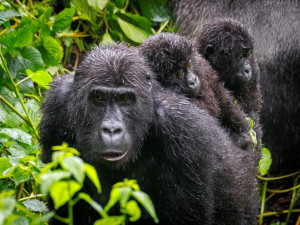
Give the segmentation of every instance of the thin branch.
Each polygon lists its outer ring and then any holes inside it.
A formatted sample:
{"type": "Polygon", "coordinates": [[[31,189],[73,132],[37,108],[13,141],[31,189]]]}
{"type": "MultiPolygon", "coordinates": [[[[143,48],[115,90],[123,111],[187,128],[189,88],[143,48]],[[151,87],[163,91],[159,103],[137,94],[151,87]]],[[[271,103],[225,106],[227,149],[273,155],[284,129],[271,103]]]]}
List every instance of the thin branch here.
{"type": "MultiPolygon", "coordinates": [[[[290,202],[289,211],[289,213],[287,215],[286,222],[285,220],[286,224],[288,224],[290,219],[292,208],[293,210],[294,204],[294,203],[296,195],[296,189],[294,189],[292,194],[292,198],[290,202]]],[[[294,178],[294,186],[298,185],[297,184],[298,179],[296,178],[294,178]]]]}
{"type": "Polygon", "coordinates": [[[164,22],[164,23],[157,32],[157,34],[161,33],[165,28],[168,24],[170,22],[168,21],[164,22]]]}
{"type": "MultiPolygon", "coordinates": [[[[264,217],[268,217],[282,214],[286,214],[289,213],[289,210],[282,210],[284,211],[274,212],[268,212],[263,214],[264,217]]],[[[295,209],[290,212],[294,213],[300,213],[300,209],[295,209]]]]}
{"type": "Polygon", "coordinates": [[[261,207],[259,221],[259,225],[262,225],[263,223],[264,212],[265,204],[266,194],[267,186],[268,182],[266,180],[264,183],[262,196],[261,203],[261,207]]]}
{"type": "Polygon", "coordinates": [[[17,199],[18,201],[21,197],[21,195],[23,191],[24,186],[24,182],[22,182],[20,186],[20,190],[18,194],[17,199]]]}
{"type": "Polygon", "coordinates": [[[268,192],[277,193],[284,193],[292,191],[300,188],[300,185],[298,185],[291,188],[282,190],[267,189],[268,192]]]}
{"type": "Polygon", "coordinates": [[[39,194],[35,195],[27,197],[22,198],[17,201],[21,202],[26,201],[26,200],[33,199],[42,198],[48,196],[45,194],[39,194]]]}
{"type": "Polygon", "coordinates": [[[264,181],[269,181],[278,180],[294,176],[295,175],[300,174],[300,171],[298,171],[296,172],[291,174],[283,175],[285,176],[274,177],[270,177],[268,178],[257,175],[257,178],[264,181]]]}

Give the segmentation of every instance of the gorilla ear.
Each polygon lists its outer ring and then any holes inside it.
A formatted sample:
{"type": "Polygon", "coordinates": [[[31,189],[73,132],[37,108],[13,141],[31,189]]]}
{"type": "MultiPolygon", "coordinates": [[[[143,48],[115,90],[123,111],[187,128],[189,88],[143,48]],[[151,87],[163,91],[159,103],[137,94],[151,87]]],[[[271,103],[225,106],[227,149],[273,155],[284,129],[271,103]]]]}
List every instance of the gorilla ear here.
{"type": "Polygon", "coordinates": [[[210,44],[208,44],[205,49],[205,56],[209,58],[211,58],[212,57],[214,53],[214,49],[212,45],[210,44]]]}

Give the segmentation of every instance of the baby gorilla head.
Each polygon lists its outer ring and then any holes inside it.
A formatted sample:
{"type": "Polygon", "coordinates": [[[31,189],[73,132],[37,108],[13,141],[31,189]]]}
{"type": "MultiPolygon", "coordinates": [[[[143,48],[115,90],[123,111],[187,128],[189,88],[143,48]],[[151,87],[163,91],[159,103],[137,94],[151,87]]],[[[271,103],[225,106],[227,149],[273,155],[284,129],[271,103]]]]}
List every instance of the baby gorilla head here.
{"type": "Polygon", "coordinates": [[[241,23],[233,19],[228,18],[224,19],[217,19],[212,23],[204,25],[204,26],[196,40],[196,46],[198,46],[198,52],[204,56],[211,64],[214,69],[218,72],[221,80],[225,81],[225,86],[232,90],[236,90],[242,88],[249,83],[253,76],[252,71],[251,60],[254,43],[252,35],[248,31],[241,23]]]}
{"type": "Polygon", "coordinates": [[[140,46],[140,50],[147,60],[152,70],[155,74],[158,81],[164,86],[172,89],[178,93],[184,93],[188,95],[194,96],[198,96],[200,91],[201,83],[196,71],[198,62],[196,58],[192,57],[194,52],[192,47],[192,43],[185,38],[179,35],[171,33],[160,33],[162,34],[153,35],[148,39],[140,46]]]}

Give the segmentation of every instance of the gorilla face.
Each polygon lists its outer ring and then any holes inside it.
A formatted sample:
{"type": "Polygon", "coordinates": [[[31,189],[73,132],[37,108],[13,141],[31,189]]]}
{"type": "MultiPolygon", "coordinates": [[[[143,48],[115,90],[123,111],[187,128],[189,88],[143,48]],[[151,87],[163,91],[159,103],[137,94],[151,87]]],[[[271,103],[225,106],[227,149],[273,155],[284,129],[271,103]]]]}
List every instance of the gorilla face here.
{"type": "Polygon", "coordinates": [[[119,44],[114,46],[108,46],[94,49],[82,63],[75,74],[71,105],[69,108],[74,110],[70,114],[71,123],[73,123],[76,130],[76,140],[78,150],[82,153],[82,157],[88,162],[95,164],[102,163],[115,166],[119,166],[125,164],[125,162],[134,160],[137,156],[142,145],[143,140],[146,136],[151,122],[153,118],[153,101],[151,97],[151,85],[149,81],[149,72],[144,65],[142,60],[136,55],[135,49],[119,44]],[[93,67],[89,67],[92,62],[93,67]]]}

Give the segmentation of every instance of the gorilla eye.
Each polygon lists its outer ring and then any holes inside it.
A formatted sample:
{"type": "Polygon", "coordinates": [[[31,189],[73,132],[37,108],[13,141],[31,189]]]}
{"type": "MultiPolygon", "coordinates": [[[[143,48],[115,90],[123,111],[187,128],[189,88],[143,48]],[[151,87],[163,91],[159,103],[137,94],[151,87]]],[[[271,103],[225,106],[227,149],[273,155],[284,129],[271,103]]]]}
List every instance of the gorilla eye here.
{"type": "Polygon", "coordinates": [[[178,76],[180,76],[180,78],[183,74],[181,71],[179,74],[178,72],[178,76]]]}
{"type": "Polygon", "coordinates": [[[104,97],[102,95],[98,95],[97,97],[96,95],[96,100],[100,102],[104,100],[104,97]]]}
{"type": "Polygon", "coordinates": [[[190,64],[189,62],[188,67],[191,68],[191,63],[190,64]]]}
{"type": "Polygon", "coordinates": [[[243,58],[243,54],[239,54],[238,56],[238,60],[241,61],[243,58]]]}
{"type": "Polygon", "coordinates": [[[125,102],[129,100],[129,97],[126,95],[123,96],[123,101],[125,102]]]}

